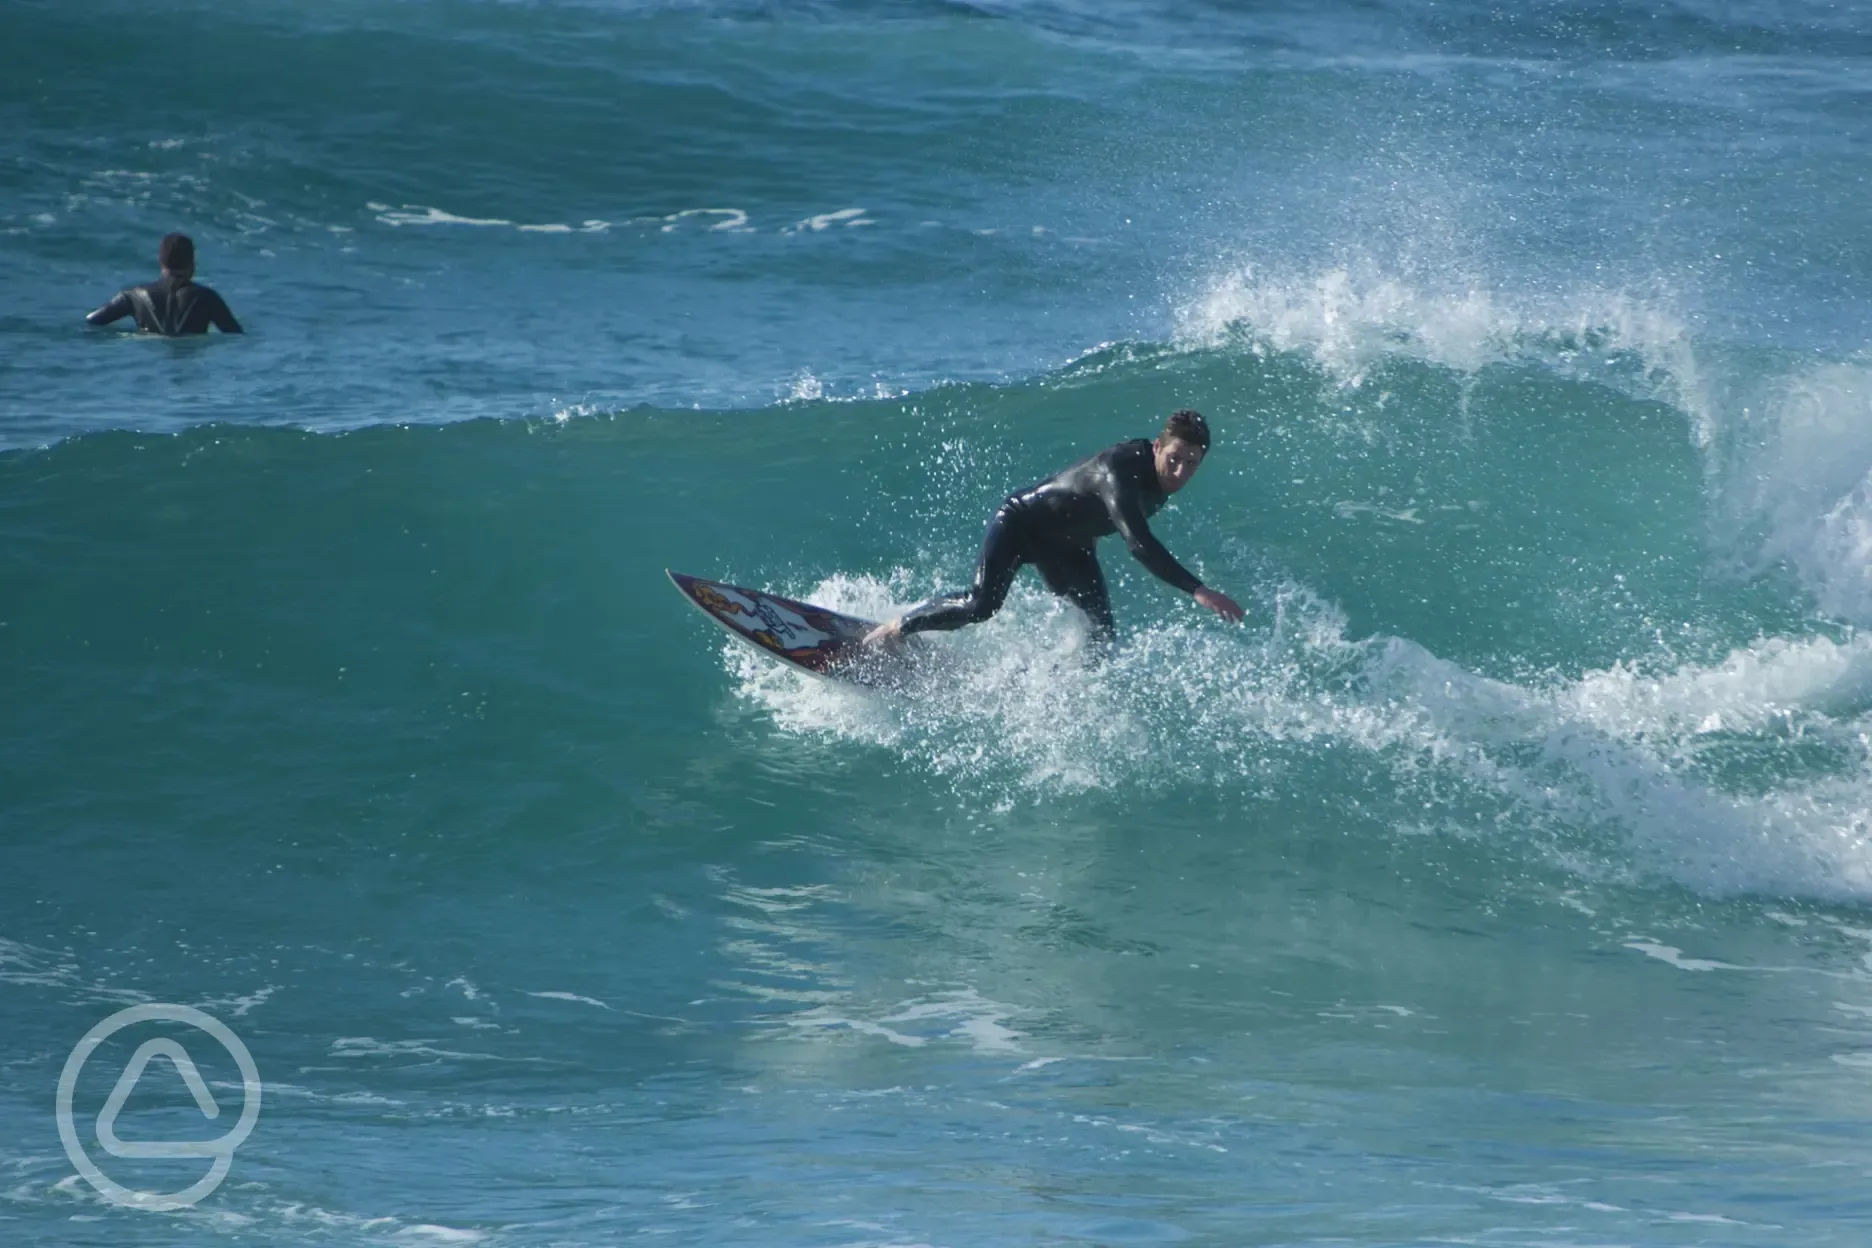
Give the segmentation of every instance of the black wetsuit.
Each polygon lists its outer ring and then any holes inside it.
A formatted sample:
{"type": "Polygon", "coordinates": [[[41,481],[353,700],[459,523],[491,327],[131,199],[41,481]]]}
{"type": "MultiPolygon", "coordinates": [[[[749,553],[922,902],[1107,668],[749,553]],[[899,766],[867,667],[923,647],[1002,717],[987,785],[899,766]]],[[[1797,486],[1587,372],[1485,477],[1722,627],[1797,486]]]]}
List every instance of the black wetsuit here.
{"type": "Polygon", "coordinates": [[[224,333],[242,333],[242,329],[218,294],[210,288],[186,279],[166,275],[155,282],[125,289],[105,305],[86,317],[91,325],[107,325],[127,315],[134,315],[138,329],[167,336],[203,334],[213,325],[224,333]]]}
{"type": "Polygon", "coordinates": [[[957,628],[986,620],[1001,607],[1017,570],[1025,563],[1035,566],[1049,590],[1072,601],[1090,616],[1102,639],[1109,640],[1114,628],[1108,592],[1093,546],[1101,536],[1121,534],[1132,554],[1160,579],[1187,593],[1202,588],[1202,582],[1178,563],[1150,531],[1146,522],[1167,500],[1157,478],[1152,442],[1141,439],[1120,443],[1008,498],[989,522],[973,586],[966,592],[933,600],[904,615],[900,628],[904,634],[957,628]]]}

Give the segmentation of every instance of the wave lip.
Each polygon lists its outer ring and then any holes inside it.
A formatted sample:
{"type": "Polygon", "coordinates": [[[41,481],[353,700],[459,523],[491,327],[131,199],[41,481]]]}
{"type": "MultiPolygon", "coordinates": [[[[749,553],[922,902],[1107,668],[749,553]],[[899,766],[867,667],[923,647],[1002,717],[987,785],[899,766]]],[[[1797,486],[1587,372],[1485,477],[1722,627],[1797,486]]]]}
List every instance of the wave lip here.
{"type": "Polygon", "coordinates": [[[1687,323],[1666,302],[1613,289],[1583,286],[1563,294],[1544,295],[1495,287],[1480,281],[1455,281],[1388,272],[1366,263],[1291,273],[1247,264],[1222,273],[1177,311],[1175,339],[1187,347],[1217,349],[1246,344],[1250,349],[1306,356],[1342,387],[1363,386],[1377,365],[1403,357],[1471,377],[1496,364],[1536,362],[1565,375],[1630,387],[1644,398],[1663,398],[1689,415],[1700,443],[1710,437],[1711,406],[1701,387],[1699,364],[1687,323]]]}

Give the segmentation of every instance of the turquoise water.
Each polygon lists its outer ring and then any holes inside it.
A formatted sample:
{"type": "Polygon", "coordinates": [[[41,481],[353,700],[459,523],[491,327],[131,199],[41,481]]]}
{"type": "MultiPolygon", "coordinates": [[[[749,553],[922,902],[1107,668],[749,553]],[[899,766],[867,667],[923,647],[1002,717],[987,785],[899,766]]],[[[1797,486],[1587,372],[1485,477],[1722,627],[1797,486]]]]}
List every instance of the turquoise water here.
{"type": "MultiPolygon", "coordinates": [[[[613,1245],[652,1235],[731,1245],[1852,1245],[1872,1221],[1872,640],[1872,253],[1861,210],[1872,159],[1872,22],[1835,5],[1302,6],[903,4],[103,3],[0,8],[0,260],[11,275],[0,338],[0,1242],[37,1245],[360,1244],[613,1245]],[[941,678],[888,698],[804,682],[729,645],[666,586],[664,567],[757,584],[873,618],[961,580],[1000,496],[1183,405],[1209,413],[1216,450],[1155,530],[1250,617],[1227,628],[1107,551],[1124,645],[1103,668],[1082,663],[1083,622],[1026,578],[992,624],[938,640],[941,678]],[[118,1208],[75,1174],[54,1120],[60,1072],[87,1029],[139,1001],[193,1005],[226,1023],[253,1054],[265,1101],[222,1186],[185,1211],[118,1208]],[[180,343],[85,331],[80,316],[151,265],[156,237],[185,227],[249,336],[180,343]]],[[[145,1023],[106,1040],[75,1085],[83,1141],[135,1046],[154,1035],[183,1041],[224,1112],[209,1123],[162,1062],[125,1103],[124,1139],[215,1139],[241,1097],[235,1062],[188,1028],[145,1023]]],[[[113,1180],[158,1192],[195,1182],[202,1159],[114,1159],[89,1149],[113,1180]]]]}

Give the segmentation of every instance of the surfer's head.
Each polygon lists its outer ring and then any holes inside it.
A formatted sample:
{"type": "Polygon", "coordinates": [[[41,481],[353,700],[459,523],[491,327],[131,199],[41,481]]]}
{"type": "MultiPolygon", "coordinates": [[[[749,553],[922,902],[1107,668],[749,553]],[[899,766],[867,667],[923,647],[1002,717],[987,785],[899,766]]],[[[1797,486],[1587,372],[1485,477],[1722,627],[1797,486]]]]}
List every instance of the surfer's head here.
{"type": "Polygon", "coordinates": [[[173,232],[164,236],[159,246],[159,263],[164,274],[182,278],[192,277],[195,267],[195,250],[191,237],[178,232],[173,232]]]}
{"type": "Polygon", "coordinates": [[[1181,409],[1171,415],[1153,444],[1155,467],[1159,483],[1165,494],[1173,494],[1183,487],[1196,472],[1209,447],[1210,437],[1206,420],[1200,413],[1189,409],[1181,409]]]}

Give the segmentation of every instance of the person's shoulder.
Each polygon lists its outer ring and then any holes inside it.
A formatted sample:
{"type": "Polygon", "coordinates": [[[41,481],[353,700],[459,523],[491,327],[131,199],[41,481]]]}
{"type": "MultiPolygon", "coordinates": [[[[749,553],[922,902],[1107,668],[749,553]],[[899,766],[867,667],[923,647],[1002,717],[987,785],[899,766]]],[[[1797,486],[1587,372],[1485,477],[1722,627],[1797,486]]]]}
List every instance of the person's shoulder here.
{"type": "Polygon", "coordinates": [[[1126,439],[1115,444],[1100,455],[1116,470],[1127,472],[1136,472],[1153,463],[1152,444],[1149,439],[1126,439]]]}
{"type": "Polygon", "coordinates": [[[221,302],[222,298],[214,288],[198,282],[189,282],[187,289],[195,293],[195,297],[221,302]]]}

